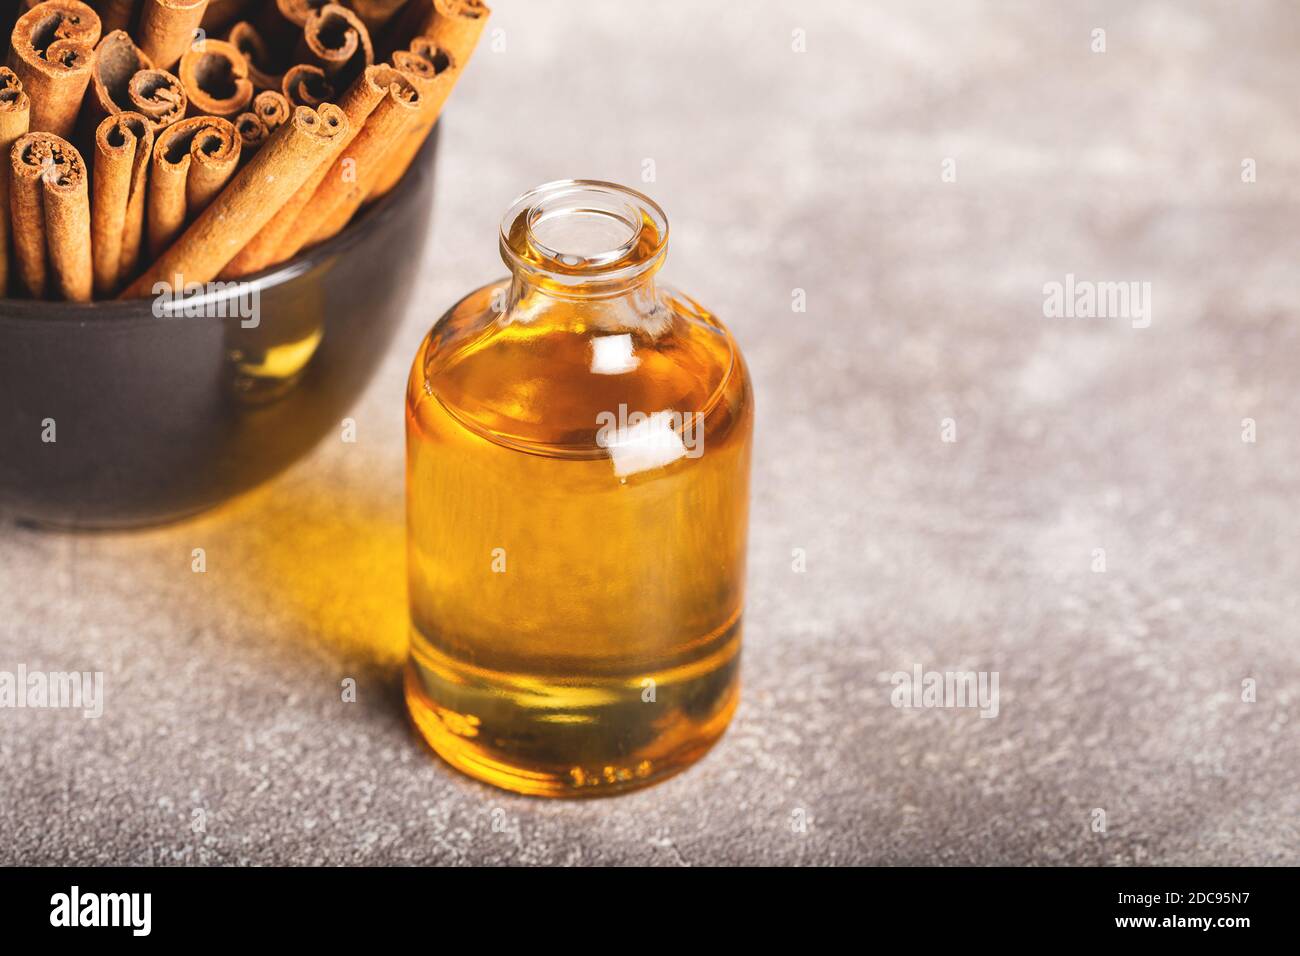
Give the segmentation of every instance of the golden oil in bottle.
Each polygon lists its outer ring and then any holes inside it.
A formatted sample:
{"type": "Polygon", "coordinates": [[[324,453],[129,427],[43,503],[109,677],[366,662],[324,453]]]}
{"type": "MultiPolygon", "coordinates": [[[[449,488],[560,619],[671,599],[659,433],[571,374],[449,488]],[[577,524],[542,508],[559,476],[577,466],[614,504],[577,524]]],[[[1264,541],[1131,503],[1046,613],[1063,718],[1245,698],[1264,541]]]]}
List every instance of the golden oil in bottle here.
{"type": "Polygon", "coordinates": [[[439,755],[464,772],[509,790],[552,796],[602,795],[654,783],[697,760],[722,734],[737,704],[753,411],[748,372],[731,334],[698,303],[655,282],[666,252],[667,220],[653,201],[631,190],[600,182],[564,180],[522,195],[503,219],[500,250],[513,275],[469,294],[437,322],[417,352],[407,394],[408,562],[412,644],[406,679],[406,699],[415,723],[439,755]]]}

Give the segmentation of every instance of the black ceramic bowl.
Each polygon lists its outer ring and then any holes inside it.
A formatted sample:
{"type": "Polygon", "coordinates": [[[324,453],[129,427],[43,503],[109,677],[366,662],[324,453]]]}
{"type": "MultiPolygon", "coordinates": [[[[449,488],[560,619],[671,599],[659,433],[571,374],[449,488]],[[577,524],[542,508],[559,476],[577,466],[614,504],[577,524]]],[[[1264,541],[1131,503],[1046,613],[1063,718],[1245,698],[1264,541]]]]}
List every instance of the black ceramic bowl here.
{"type": "Polygon", "coordinates": [[[340,433],[347,410],[371,379],[403,315],[418,269],[430,217],[437,128],[400,184],[340,234],[283,265],[248,278],[245,288],[204,297],[200,315],[158,317],[153,299],[89,304],[0,300],[0,511],[26,522],[76,528],[122,528],[166,522],[200,512],[269,479],[308,452],[328,432],[340,433]],[[246,318],[252,289],[257,291],[257,319],[246,318]]]}

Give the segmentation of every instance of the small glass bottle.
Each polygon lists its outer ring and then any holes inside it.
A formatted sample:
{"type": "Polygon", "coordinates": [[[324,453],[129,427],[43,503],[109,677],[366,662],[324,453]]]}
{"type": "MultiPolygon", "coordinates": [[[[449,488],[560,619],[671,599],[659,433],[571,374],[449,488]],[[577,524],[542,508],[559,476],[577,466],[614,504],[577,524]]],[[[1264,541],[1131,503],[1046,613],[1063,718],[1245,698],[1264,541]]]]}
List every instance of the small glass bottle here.
{"type": "Polygon", "coordinates": [[[660,207],[639,192],[604,182],[561,180],[520,196],[503,219],[499,247],[512,276],[467,295],[436,323],[417,351],[407,393],[408,559],[412,643],[404,691],[413,720],[436,751],[462,772],[513,791],[550,796],[602,795],[643,786],[679,771],[705,753],[724,731],[737,704],[753,410],[749,376],[736,343],[719,321],[696,302],[655,282],[666,253],[667,221],[660,207]]]}

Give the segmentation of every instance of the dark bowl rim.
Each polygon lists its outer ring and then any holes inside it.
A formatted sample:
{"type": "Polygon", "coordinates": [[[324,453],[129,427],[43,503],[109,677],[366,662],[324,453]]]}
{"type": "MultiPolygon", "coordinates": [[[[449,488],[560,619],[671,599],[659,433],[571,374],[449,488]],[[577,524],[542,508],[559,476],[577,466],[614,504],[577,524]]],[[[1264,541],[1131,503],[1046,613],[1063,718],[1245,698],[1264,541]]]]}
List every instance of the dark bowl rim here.
{"type": "MultiPolygon", "coordinates": [[[[396,185],[383,197],[361,212],[357,218],[338,234],[284,262],[242,278],[235,288],[210,294],[210,301],[218,301],[246,291],[250,285],[261,291],[284,284],[311,270],[322,260],[343,253],[362,241],[395,214],[396,205],[414,188],[415,173],[430,162],[430,152],[435,149],[441,126],[440,122],[434,126],[412,164],[396,185]]],[[[125,300],[114,299],[80,303],[66,301],[0,298],[0,328],[17,325],[109,321],[118,323],[131,321],[146,322],[176,321],[172,316],[156,316],[147,307],[154,299],[143,297],[125,300]]],[[[189,318],[195,320],[224,321],[220,315],[189,318]]]]}

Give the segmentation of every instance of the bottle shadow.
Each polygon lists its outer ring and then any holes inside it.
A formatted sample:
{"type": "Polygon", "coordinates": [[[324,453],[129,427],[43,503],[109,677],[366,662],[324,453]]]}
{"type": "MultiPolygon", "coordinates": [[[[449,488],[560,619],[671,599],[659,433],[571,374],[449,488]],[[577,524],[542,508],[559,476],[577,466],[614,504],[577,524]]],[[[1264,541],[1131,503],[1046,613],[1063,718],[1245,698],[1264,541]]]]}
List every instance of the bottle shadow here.
{"type": "Polygon", "coordinates": [[[242,612],[266,622],[265,633],[290,636],[306,651],[338,668],[339,673],[371,689],[358,695],[361,700],[381,699],[394,717],[406,722],[401,676],[408,645],[404,506],[401,493],[380,498],[362,488],[326,488],[309,480],[290,483],[280,481],[263,492],[251,494],[222,508],[210,518],[208,559],[220,573],[207,575],[228,599],[238,603],[242,612]]]}

